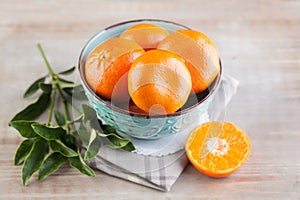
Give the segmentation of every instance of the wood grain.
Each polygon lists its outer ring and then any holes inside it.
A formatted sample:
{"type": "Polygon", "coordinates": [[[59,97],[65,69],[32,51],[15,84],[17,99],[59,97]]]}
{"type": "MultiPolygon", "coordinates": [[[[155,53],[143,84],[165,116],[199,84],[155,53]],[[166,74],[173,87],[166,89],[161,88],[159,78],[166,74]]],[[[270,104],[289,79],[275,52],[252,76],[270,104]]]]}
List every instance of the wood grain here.
{"type": "Polygon", "coordinates": [[[100,199],[140,199],[142,194],[144,199],[289,199],[300,199],[300,125],[299,121],[300,105],[300,1],[292,0],[241,1],[237,0],[223,1],[199,1],[185,0],[161,1],[157,0],[147,1],[132,0],[124,1],[93,0],[83,1],[36,1],[0,0],[0,95],[1,114],[0,119],[0,199],[100,199]],[[32,180],[26,188],[21,185],[21,168],[13,166],[13,156],[21,139],[15,130],[7,126],[13,115],[30,101],[21,99],[24,90],[33,80],[45,73],[45,67],[35,45],[39,41],[43,46],[54,68],[59,70],[76,64],[82,47],[92,35],[109,25],[126,20],[140,18],[158,18],[178,22],[205,33],[213,39],[219,48],[225,73],[235,76],[241,83],[237,94],[226,110],[226,121],[234,122],[248,133],[252,143],[252,151],[248,162],[232,176],[224,179],[212,179],[202,175],[189,165],[169,193],[163,193],[97,172],[97,178],[89,178],[66,166],[43,182],[32,180]]]}

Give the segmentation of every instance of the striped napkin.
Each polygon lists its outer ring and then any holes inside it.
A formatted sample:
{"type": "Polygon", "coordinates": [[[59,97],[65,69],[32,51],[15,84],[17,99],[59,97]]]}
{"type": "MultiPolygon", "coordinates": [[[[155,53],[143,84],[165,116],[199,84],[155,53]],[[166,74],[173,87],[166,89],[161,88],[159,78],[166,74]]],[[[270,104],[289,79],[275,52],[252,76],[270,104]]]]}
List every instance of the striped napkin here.
{"type": "MultiPolygon", "coordinates": [[[[136,183],[162,191],[169,191],[180,175],[188,163],[188,160],[185,154],[184,146],[183,144],[175,153],[173,148],[171,153],[157,156],[134,153],[135,152],[127,152],[103,146],[98,154],[92,159],[87,162],[92,168],[100,170],[110,175],[134,182],[136,183]]],[[[224,118],[225,108],[228,104],[237,90],[238,85],[238,81],[230,76],[226,75],[222,77],[221,84],[207,112],[209,119],[203,119],[203,121],[214,120],[222,121],[224,118]]],[[[172,148],[172,142],[168,145],[172,148]]]]}

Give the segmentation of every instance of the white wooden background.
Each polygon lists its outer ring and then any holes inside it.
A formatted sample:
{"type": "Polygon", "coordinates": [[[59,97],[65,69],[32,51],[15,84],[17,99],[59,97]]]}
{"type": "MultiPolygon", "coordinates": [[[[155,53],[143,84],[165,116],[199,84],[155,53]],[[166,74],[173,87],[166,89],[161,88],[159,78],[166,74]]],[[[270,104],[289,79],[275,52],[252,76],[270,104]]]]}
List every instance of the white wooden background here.
{"type": "Polygon", "coordinates": [[[0,111],[0,199],[32,199],[36,198],[63,199],[200,199],[300,199],[300,118],[299,114],[300,110],[300,0],[264,0],[250,1],[231,0],[225,1],[181,0],[102,0],[70,1],[64,0],[42,1],[0,0],[0,111]],[[219,48],[225,72],[239,78],[240,86],[237,94],[227,109],[226,120],[235,123],[248,132],[252,145],[252,151],[247,163],[233,175],[224,179],[212,179],[198,173],[190,164],[185,170],[169,193],[163,193],[97,172],[97,178],[89,178],[66,166],[43,182],[32,180],[27,188],[21,185],[21,168],[13,166],[13,156],[21,138],[14,129],[7,127],[8,123],[15,113],[32,100],[22,100],[22,93],[32,81],[47,72],[36,46],[37,41],[41,43],[55,69],[59,70],[76,64],[82,47],[90,37],[103,28],[121,21],[140,18],[156,18],[174,21],[204,32],[214,40],[219,48]]]}

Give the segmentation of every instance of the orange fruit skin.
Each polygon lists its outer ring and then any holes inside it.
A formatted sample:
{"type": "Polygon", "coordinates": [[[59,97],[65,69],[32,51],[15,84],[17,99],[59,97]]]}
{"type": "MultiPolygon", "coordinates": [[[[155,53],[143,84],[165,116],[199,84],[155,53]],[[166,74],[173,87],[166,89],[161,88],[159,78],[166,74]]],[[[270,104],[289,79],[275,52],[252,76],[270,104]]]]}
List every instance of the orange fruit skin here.
{"type": "Polygon", "coordinates": [[[234,172],[243,165],[249,156],[251,148],[250,142],[248,137],[245,132],[235,125],[228,122],[220,123],[222,122],[208,122],[195,128],[188,136],[186,141],[185,148],[187,156],[191,163],[197,170],[206,175],[215,178],[220,178],[228,176],[234,172]]]}
{"type": "Polygon", "coordinates": [[[128,88],[130,96],[135,104],[144,111],[150,114],[169,114],[173,113],[183,106],[187,100],[191,90],[191,78],[188,70],[182,58],[177,55],[167,51],[161,50],[151,50],[146,52],[135,60],[132,65],[128,74],[128,88]]]}
{"type": "Polygon", "coordinates": [[[120,37],[125,39],[132,40],[139,44],[142,48],[146,50],[146,51],[156,49],[158,45],[169,33],[163,28],[159,26],[154,24],[142,23],[143,24],[138,24],[130,27],[121,34],[120,37]]]}
{"type": "Polygon", "coordinates": [[[89,55],[86,61],[85,70],[85,75],[87,82],[96,93],[103,98],[109,100],[118,102],[121,101],[129,101],[127,74],[134,60],[145,52],[139,45],[134,42],[123,39],[117,38],[111,38],[97,46],[89,55]]]}
{"type": "Polygon", "coordinates": [[[191,74],[193,91],[197,93],[201,92],[207,89],[209,85],[213,82],[220,72],[220,66],[219,55],[218,50],[216,46],[207,36],[200,32],[193,30],[178,30],[169,35],[165,39],[161,41],[157,48],[167,50],[177,54],[183,57],[189,70],[191,74]]]}

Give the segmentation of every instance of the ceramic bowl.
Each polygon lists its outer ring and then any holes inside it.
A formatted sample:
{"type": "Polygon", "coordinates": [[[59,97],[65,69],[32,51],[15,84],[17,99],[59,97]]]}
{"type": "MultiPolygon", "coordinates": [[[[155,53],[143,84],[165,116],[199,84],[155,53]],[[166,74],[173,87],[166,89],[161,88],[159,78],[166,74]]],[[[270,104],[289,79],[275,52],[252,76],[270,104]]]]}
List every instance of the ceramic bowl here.
{"type": "Polygon", "coordinates": [[[108,39],[113,37],[117,37],[125,30],[131,26],[140,23],[149,23],[156,24],[164,28],[170,32],[180,29],[188,29],[188,27],[172,22],[161,20],[143,19],[145,20],[136,20],[119,23],[106,28],[95,35],[90,39],[84,47],[80,55],[78,68],[80,73],[81,83],[84,89],[89,102],[95,110],[100,120],[112,126],[121,134],[128,135],[135,138],[146,139],[157,139],[166,136],[172,135],[182,131],[194,124],[206,112],[220,83],[221,71],[215,81],[211,84],[207,90],[196,95],[191,96],[186,104],[179,110],[172,114],[160,115],[149,115],[131,112],[127,109],[121,108],[112,104],[112,102],[103,99],[95,93],[93,89],[87,84],[85,77],[84,70],[86,59],[91,51],[98,45],[108,39]]]}

